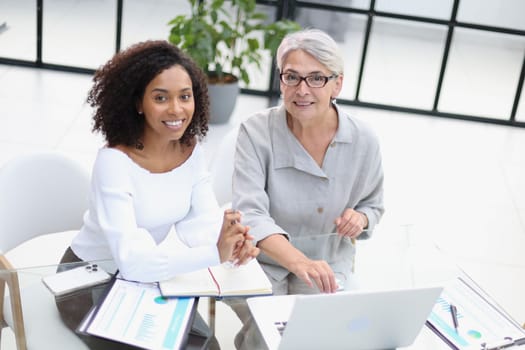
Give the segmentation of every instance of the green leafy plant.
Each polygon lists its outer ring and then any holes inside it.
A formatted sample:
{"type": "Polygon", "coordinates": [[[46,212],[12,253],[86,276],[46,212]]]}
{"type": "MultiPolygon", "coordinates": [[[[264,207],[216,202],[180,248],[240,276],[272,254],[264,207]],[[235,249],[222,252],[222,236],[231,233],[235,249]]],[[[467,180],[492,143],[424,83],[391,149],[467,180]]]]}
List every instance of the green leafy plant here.
{"type": "Polygon", "coordinates": [[[210,82],[219,83],[226,80],[229,75],[225,72],[231,73],[248,85],[250,81],[248,67],[253,64],[260,70],[264,50],[268,50],[273,57],[280,42],[286,34],[300,29],[299,23],[289,20],[285,20],[269,23],[266,13],[257,11],[256,0],[232,0],[225,2],[225,0],[188,0],[191,6],[191,15],[178,15],[167,24],[171,26],[169,41],[178,46],[192,57],[208,76],[210,82]]]}

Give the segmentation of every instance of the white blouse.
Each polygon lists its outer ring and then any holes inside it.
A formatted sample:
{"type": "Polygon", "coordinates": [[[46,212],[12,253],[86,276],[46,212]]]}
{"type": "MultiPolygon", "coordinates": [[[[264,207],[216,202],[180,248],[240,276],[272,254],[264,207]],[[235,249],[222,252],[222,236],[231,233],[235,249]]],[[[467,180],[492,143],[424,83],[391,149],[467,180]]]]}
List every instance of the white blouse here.
{"type": "Polygon", "coordinates": [[[124,153],[114,148],[104,148],[99,151],[93,169],[89,209],[84,216],[84,225],[73,240],[71,247],[75,254],[83,260],[113,259],[117,265],[124,278],[144,282],[150,282],[168,279],[179,274],[219,264],[220,260],[216,244],[222,223],[222,213],[214,196],[210,176],[201,146],[197,144],[191,156],[180,166],[166,173],[152,173],[141,167],[124,153]]]}

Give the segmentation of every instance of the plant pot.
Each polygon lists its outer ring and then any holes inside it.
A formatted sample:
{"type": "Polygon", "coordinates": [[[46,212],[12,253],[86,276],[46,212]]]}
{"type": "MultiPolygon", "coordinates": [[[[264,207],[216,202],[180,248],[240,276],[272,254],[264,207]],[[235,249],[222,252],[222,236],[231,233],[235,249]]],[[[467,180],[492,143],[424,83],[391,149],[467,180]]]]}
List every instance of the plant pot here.
{"type": "Polygon", "coordinates": [[[231,77],[225,81],[214,82],[214,79],[210,79],[208,83],[208,89],[210,100],[210,123],[215,124],[223,124],[228,122],[235,106],[237,97],[239,93],[239,88],[238,79],[232,75],[228,75],[231,77]]]}

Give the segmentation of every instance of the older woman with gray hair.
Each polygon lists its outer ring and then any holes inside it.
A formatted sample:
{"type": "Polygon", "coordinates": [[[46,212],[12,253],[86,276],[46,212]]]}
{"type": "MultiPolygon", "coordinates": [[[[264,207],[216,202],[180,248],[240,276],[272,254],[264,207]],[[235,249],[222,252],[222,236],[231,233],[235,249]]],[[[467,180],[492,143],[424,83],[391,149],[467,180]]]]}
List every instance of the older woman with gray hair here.
{"type": "MultiPolygon", "coordinates": [[[[233,207],[243,212],[243,224],[249,226],[254,242],[261,251],[258,259],[273,285],[275,295],[292,294],[332,293],[342,288],[354,288],[353,267],[356,239],[369,238],[383,213],[383,173],[379,143],[371,129],[339,108],[334,101],[341,91],[343,83],[344,63],[340,48],[330,36],[320,30],[310,29],[290,34],[284,38],[277,52],[277,60],[283,104],[255,114],[241,124],[237,141],[233,180],[233,207]]],[[[243,322],[243,328],[235,338],[236,348],[255,349],[263,347],[245,301],[239,298],[227,301],[243,322]]]]}

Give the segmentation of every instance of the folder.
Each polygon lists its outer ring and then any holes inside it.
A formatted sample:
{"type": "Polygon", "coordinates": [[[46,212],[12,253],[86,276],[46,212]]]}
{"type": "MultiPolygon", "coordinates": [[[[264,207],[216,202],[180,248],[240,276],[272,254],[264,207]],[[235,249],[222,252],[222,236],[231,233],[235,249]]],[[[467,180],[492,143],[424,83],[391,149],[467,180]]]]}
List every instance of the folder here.
{"type": "Polygon", "coordinates": [[[114,279],[99,303],[90,312],[78,327],[77,332],[132,345],[140,348],[153,350],[170,349],[178,349],[185,346],[195,313],[197,303],[194,298],[176,298],[166,299],[161,296],[156,283],[142,283],[124,280],[119,278],[114,279]]]}
{"type": "Polygon", "coordinates": [[[452,349],[485,350],[493,350],[525,344],[525,330],[479,286],[466,275],[457,278],[446,286],[437,301],[426,323],[428,327],[447,343],[452,349]]]}
{"type": "Polygon", "coordinates": [[[225,264],[215,266],[189,273],[179,275],[169,280],[159,282],[159,286],[162,296],[167,297],[181,297],[186,296],[195,297],[199,296],[216,297],[269,295],[272,294],[272,285],[265,273],[256,259],[252,259],[249,263],[236,267],[229,267],[225,264]]]}

